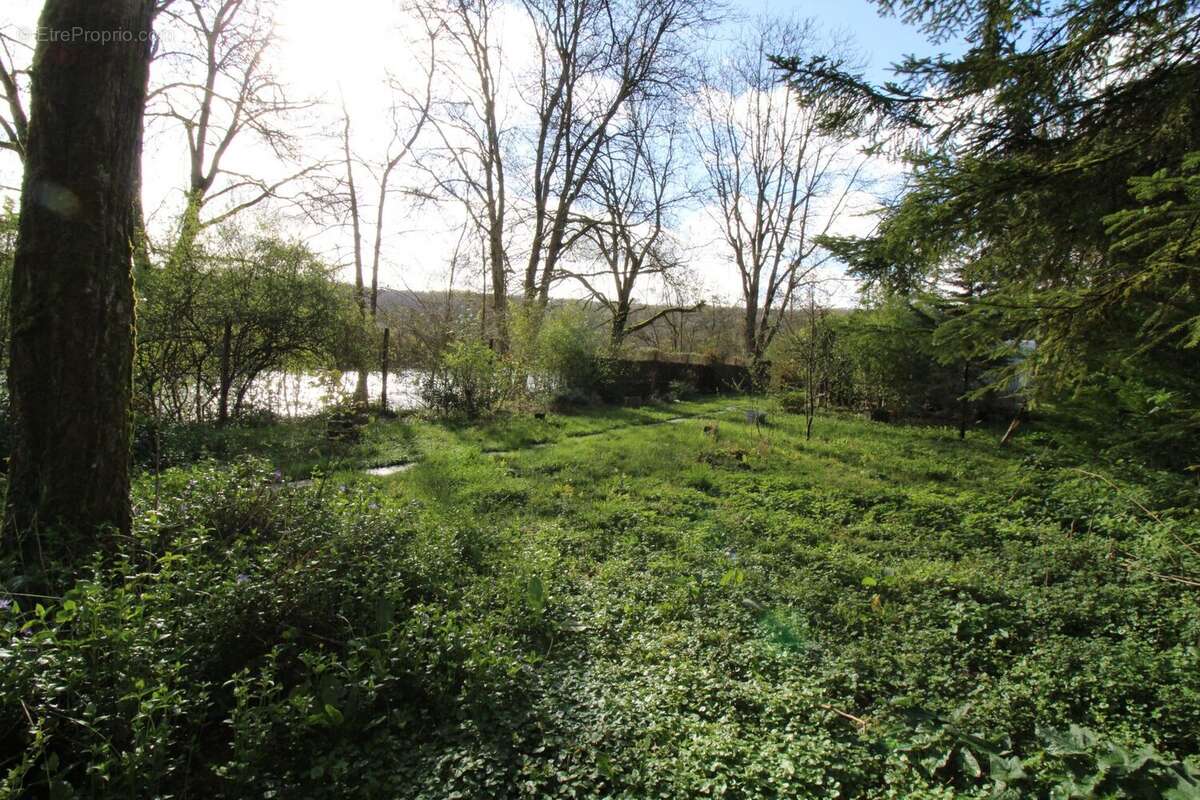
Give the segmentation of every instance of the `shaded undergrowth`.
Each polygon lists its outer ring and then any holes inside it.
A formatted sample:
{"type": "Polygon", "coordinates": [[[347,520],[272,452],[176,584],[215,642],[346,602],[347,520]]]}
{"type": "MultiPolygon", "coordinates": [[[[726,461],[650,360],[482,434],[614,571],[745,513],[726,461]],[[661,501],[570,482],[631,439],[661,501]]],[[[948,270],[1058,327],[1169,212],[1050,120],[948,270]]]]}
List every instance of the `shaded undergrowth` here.
{"type": "Polygon", "coordinates": [[[630,428],[624,411],[546,421],[553,435],[522,422],[513,430],[417,428],[422,463],[386,480],[336,473],[308,489],[271,487],[272,463],[206,464],[168,472],[157,512],[147,483],[139,489],[139,532],[120,557],[95,564],[63,599],[20,598],[4,612],[3,747],[10,795],[58,796],[698,797],[1194,796],[1200,725],[1200,614],[1195,587],[1160,577],[1195,575],[1198,525],[1195,481],[1127,463],[1102,463],[1052,431],[1026,436],[1004,451],[983,431],[959,443],[950,429],[887,426],[845,417],[821,418],[809,443],[801,420],[781,415],[760,432],[728,412],[728,400],[693,404],[696,421],[630,428]],[[541,441],[552,446],[483,457],[541,441]]]}

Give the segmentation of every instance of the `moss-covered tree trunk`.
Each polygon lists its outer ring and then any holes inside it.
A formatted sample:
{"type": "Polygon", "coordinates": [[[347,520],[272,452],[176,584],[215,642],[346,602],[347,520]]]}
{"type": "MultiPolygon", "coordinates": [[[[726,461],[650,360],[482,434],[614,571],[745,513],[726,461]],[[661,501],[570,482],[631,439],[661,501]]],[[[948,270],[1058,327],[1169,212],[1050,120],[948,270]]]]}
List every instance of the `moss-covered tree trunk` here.
{"type": "Polygon", "coordinates": [[[42,36],[34,60],[30,127],[12,291],[13,327],[9,373],[14,431],[3,538],[5,549],[19,548],[27,562],[72,553],[72,542],[88,547],[100,529],[127,531],[131,523],[129,489],[131,377],[134,341],[134,303],[131,260],[136,231],[134,194],[139,183],[143,111],[147,90],[154,0],[47,0],[41,19],[42,36]]]}

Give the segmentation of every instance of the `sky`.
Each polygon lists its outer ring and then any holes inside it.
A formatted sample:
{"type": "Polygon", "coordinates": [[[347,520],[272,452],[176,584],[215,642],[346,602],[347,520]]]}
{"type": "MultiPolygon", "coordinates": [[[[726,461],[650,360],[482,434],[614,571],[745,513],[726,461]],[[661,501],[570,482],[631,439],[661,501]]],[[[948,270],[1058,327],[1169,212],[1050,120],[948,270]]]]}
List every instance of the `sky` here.
{"type": "MultiPolygon", "coordinates": [[[[420,81],[419,49],[406,47],[403,25],[395,0],[348,0],[334,5],[325,0],[280,0],[281,16],[277,23],[281,40],[274,62],[276,71],[298,96],[321,98],[333,107],[325,109],[326,129],[337,105],[344,103],[354,118],[355,153],[369,160],[377,159],[386,143],[386,111],[390,96],[384,84],[385,73],[420,81]]],[[[878,81],[890,77],[889,66],[909,53],[928,54],[934,50],[919,32],[893,18],[882,18],[868,0],[732,0],[728,7],[733,14],[748,17],[763,15],[812,17],[824,31],[853,43],[868,78],[878,81]]],[[[384,250],[381,283],[394,288],[432,289],[445,285],[448,259],[458,241],[462,211],[443,204],[406,205],[401,198],[392,209],[384,250]]],[[[145,195],[151,228],[167,226],[178,210],[187,171],[178,131],[156,130],[151,126],[145,148],[145,195]]],[[[739,285],[735,270],[721,259],[719,243],[712,241],[713,224],[703,208],[682,216],[677,234],[696,253],[691,260],[705,292],[733,300],[739,285]]],[[[844,233],[867,233],[874,223],[868,213],[877,194],[890,191],[900,167],[877,161],[868,170],[876,183],[856,196],[852,213],[843,215],[837,230],[844,233]]],[[[33,31],[41,4],[38,0],[6,0],[0,10],[0,25],[33,31]]],[[[301,231],[334,261],[345,261],[348,251],[346,230],[301,231]]],[[[248,148],[232,156],[249,169],[270,169],[271,156],[260,149],[248,148]]],[[[0,185],[16,183],[11,159],[0,153],[0,185]]],[[[837,305],[852,304],[855,287],[845,282],[835,289],[837,305]]],[[[335,148],[337,139],[329,137],[321,147],[335,148]]],[[[571,294],[569,286],[559,293],[571,294]]]]}
{"type": "Polygon", "coordinates": [[[776,0],[772,2],[758,2],[754,0],[733,0],[731,7],[735,12],[747,15],[793,14],[814,19],[826,30],[846,34],[862,57],[864,75],[876,83],[892,78],[890,67],[909,54],[929,55],[959,46],[955,43],[941,46],[931,45],[921,32],[893,17],[880,15],[876,4],[867,0],[776,0]]]}

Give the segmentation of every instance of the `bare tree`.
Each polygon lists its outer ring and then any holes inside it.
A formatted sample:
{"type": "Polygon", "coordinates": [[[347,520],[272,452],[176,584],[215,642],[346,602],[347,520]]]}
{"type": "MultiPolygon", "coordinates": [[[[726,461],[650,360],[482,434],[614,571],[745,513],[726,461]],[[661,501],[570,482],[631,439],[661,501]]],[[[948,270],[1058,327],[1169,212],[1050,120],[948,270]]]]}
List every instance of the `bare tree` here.
{"type": "MultiPolygon", "coordinates": [[[[355,281],[355,298],[360,318],[365,327],[367,316],[367,299],[364,286],[362,223],[357,186],[355,181],[354,164],[351,146],[351,116],[343,104],[343,134],[342,138],[344,159],[346,196],[350,222],[352,228],[353,258],[355,281]]],[[[360,363],[354,398],[356,405],[366,406],[368,402],[367,371],[366,366],[360,363]]]]}
{"type": "Polygon", "coordinates": [[[704,303],[687,305],[668,304],[641,319],[634,320],[646,307],[635,307],[635,289],[645,289],[649,280],[670,281],[685,267],[668,229],[676,208],[691,199],[691,193],[679,183],[682,133],[674,104],[669,102],[633,103],[621,131],[605,141],[598,156],[593,179],[582,200],[582,208],[573,224],[593,248],[599,265],[595,270],[563,268],[564,275],[580,283],[611,317],[610,338],[612,347],[619,347],[627,336],[649,327],[667,316],[697,311],[704,303]]]}
{"type": "Polygon", "coordinates": [[[663,316],[653,324],[632,333],[640,342],[657,350],[681,353],[696,352],[697,340],[697,326],[695,318],[711,305],[705,299],[701,277],[694,272],[682,271],[665,275],[655,294],[656,303],[652,307],[697,308],[695,313],[671,314],[663,316]]]}
{"type": "Polygon", "coordinates": [[[552,283],[559,278],[558,265],[575,240],[569,227],[574,208],[590,182],[603,149],[613,133],[614,122],[634,98],[672,92],[687,82],[689,57],[686,34],[707,22],[707,4],[693,0],[522,0],[533,26],[539,58],[533,107],[537,121],[533,133],[531,182],[531,240],[524,275],[525,303],[545,306],[552,283]]]}
{"type": "MultiPolygon", "coordinates": [[[[391,134],[381,161],[370,161],[358,158],[353,151],[350,114],[343,103],[343,153],[345,172],[345,200],[352,230],[356,301],[364,324],[369,321],[373,330],[378,316],[379,294],[379,276],[384,241],[387,201],[393,191],[392,180],[397,170],[410,156],[430,117],[433,97],[433,85],[436,67],[438,29],[423,15],[428,49],[423,93],[415,93],[394,78],[388,80],[395,99],[391,109],[391,134]],[[355,166],[365,167],[373,179],[375,211],[370,270],[371,274],[369,295],[365,283],[365,268],[363,207],[355,174],[355,166]]],[[[356,402],[367,405],[367,368],[360,364],[355,394],[356,402]]]]}
{"type": "Polygon", "coordinates": [[[444,159],[454,166],[439,178],[440,187],[462,203],[487,239],[494,312],[504,339],[510,266],[517,255],[510,224],[519,213],[524,261],[520,284],[526,306],[538,312],[547,304],[552,283],[563,278],[559,268],[564,257],[581,238],[582,229],[572,225],[574,210],[592,179],[599,158],[628,104],[636,98],[677,91],[688,75],[686,33],[707,22],[707,4],[697,0],[523,0],[521,6],[536,51],[519,59],[502,54],[494,29],[502,6],[495,0],[454,0],[443,14],[463,64],[452,66],[451,86],[457,90],[456,100],[444,103],[438,121],[444,159]],[[509,94],[519,94],[526,107],[511,115],[532,124],[508,127],[505,123],[509,94]],[[505,59],[533,63],[529,69],[502,69],[505,59]]]}
{"type": "Polygon", "coordinates": [[[439,12],[453,52],[444,76],[451,96],[439,101],[439,113],[433,120],[442,145],[436,159],[424,162],[439,189],[460,203],[485,242],[485,260],[490,277],[492,310],[502,349],[507,343],[507,307],[509,264],[506,242],[509,205],[506,166],[508,135],[502,120],[500,54],[493,31],[493,16],[499,4],[496,0],[453,0],[439,12]]]}
{"type": "Polygon", "coordinates": [[[177,0],[163,8],[161,16],[165,48],[157,58],[167,76],[150,92],[148,114],[152,119],[174,122],[184,130],[188,154],[188,175],[185,210],[174,252],[186,253],[201,232],[269,199],[278,198],[297,181],[320,168],[318,164],[301,164],[299,139],[289,123],[297,113],[312,107],[312,102],[292,100],[269,66],[269,55],[276,38],[273,29],[274,0],[177,0]],[[269,149],[281,163],[289,165],[285,174],[268,177],[239,171],[229,164],[232,146],[246,139],[269,149]]]}
{"type": "Polygon", "coordinates": [[[20,222],[12,285],[13,330],[9,380],[15,433],[5,510],[4,547],[22,556],[32,575],[50,553],[71,555],[75,544],[89,549],[101,528],[130,531],[130,434],[134,307],[131,242],[134,237],[134,195],[140,170],[142,127],[151,52],[152,0],[47,0],[41,23],[51,30],[127,31],[131,39],[111,42],[42,41],[34,59],[20,222]]]}
{"type": "Polygon", "coordinates": [[[754,364],[759,364],[805,285],[812,281],[830,256],[817,245],[820,237],[832,229],[858,182],[863,160],[848,141],[820,134],[817,112],[798,103],[779,80],[767,57],[776,52],[811,52],[816,38],[811,24],[760,20],[747,38],[706,81],[698,103],[695,141],[704,170],[710,202],[730,259],[739,272],[743,304],[742,336],[745,352],[754,364]]]}
{"type": "Polygon", "coordinates": [[[387,202],[394,190],[392,183],[396,170],[409,159],[430,117],[436,53],[436,34],[432,29],[429,33],[429,58],[426,84],[423,97],[414,96],[394,83],[394,91],[401,92],[407,101],[392,106],[392,133],[381,163],[367,165],[377,190],[371,268],[370,314],[373,321],[378,315],[379,281],[383,244],[386,234],[386,216],[387,202]]]}
{"type": "Polygon", "coordinates": [[[351,141],[351,116],[343,104],[343,133],[342,138],[344,161],[347,207],[352,228],[353,260],[355,271],[355,299],[361,315],[365,318],[367,303],[364,285],[362,232],[362,224],[357,187],[355,182],[354,163],[351,141]]]}
{"type": "Polygon", "coordinates": [[[24,163],[29,131],[29,121],[24,94],[29,74],[27,62],[31,52],[28,45],[0,29],[0,98],[3,102],[0,106],[0,149],[15,153],[20,162],[24,163]]]}
{"type": "Polygon", "coordinates": [[[819,403],[819,388],[828,381],[831,344],[828,340],[827,310],[817,303],[818,286],[809,283],[805,291],[807,303],[807,330],[804,342],[805,416],[805,439],[811,441],[814,422],[819,403]]]}

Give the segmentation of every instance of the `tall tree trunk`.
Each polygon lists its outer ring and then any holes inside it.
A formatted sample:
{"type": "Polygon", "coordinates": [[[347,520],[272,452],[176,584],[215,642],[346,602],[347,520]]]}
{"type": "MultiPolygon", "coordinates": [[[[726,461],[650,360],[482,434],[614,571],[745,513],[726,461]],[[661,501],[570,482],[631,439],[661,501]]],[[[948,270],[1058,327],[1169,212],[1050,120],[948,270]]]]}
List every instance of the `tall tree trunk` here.
{"type": "Polygon", "coordinates": [[[382,381],[381,390],[381,409],[385,414],[389,410],[388,391],[388,377],[390,366],[390,328],[384,328],[383,343],[381,365],[381,377],[382,381]]]}
{"type": "Polygon", "coordinates": [[[743,323],[743,330],[744,346],[755,390],[765,389],[766,369],[763,359],[764,355],[763,346],[759,333],[760,328],[759,309],[756,303],[748,302],[744,310],[743,323]]]}
{"type": "Polygon", "coordinates": [[[218,418],[218,424],[224,426],[229,421],[229,399],[233,380],[231,364],[232,358],[232,321],[226,317],[224,321],[220,359],[218,418]]]}
{"type": "Polygon", "coordinates": [[[625,337],[630,311],[629,305],[619,300],[616,308],[612,316],[610,334],[610,347],[613,352],[619,349],[625,337]]]}
{"type": "Polygon", "coordinates": [[[746,357],[752,362],[756,362],[759,356],[757,331],[758,327],[757,307],[748,301],[743,311],[743,344],[746,357]]]}
{"type": "Polygon", "coordinates": [[[39,43],[34,62],[30,128],[12,292],[13,331],[9,372],[14,433],[3,537],[5,550],[19,550],[29,569],[49,555],[75,555],[75,543],[89,549],[101,528],[127,533],[131,526],[130,491],[130,417],[134,331],[132,244],[135,238],[134,199],[139,180],[143,110],[147,93],[154,0],[47,0],[40,23],[42,29],[67,33],[77,29],[98,34],[116,32],[120,40],[105,43],[47,37],[39,43]]]}
{"type": "Polygon", "coordinates": [[[815,292],[810,288],[809,299],[809,308],[808,355],[806,369],[806,400],[805,404],[806,414],[806,426],[805,435],[806,441],[810,441],[815,418],[816,404],[816,388],[819,369],[818,364],[818,340],[817,311],[815,303],[815,292]]]}
{"type": "Polygon", "coordinates": [[[494,226],[489,233],[489,261],[491,272],[492,305],[495,316],[495,324],[498,341],[498,348],[501,353],[507,353],[509,345],[507,278],[504,256],[503,232],[494,226]]]}
{"type": "Polygon", "coordinates": [[[368,373],[365,367],[360,367],[356,374],[354,397],[354,404],[360,408],[366,408],[369,404],[369,396],[368,373]]]}
{"type": "MultiPolygon", "coordinates": [[[[367,320],[368,299],[366,294],[364,276],[364,259],[362,241],[362,228],[359,203],[353,168],[353,157],[351,149],[351,118],[343,105],[344,124],[343,131],[343,142],[346,174],[347,194],[353,234],[355,277],[355,298],[364,327],[367,320]]],[[[357,406],[364,409],[368,404],[368,381],[366,361],[367,356],[365,348],[359,356],[354,401],[357,406]]]]}
{"type": "Polygon", "coordinates": [[[194,254],[196,244],[200,236],[202,226],[200,218],[201,205],[203,201],[203,194],[198,190],[194,190],[189,195],[180,224],[178,235],[171,254],[171,266],[177,266],[188,262],[194,254]]]}

